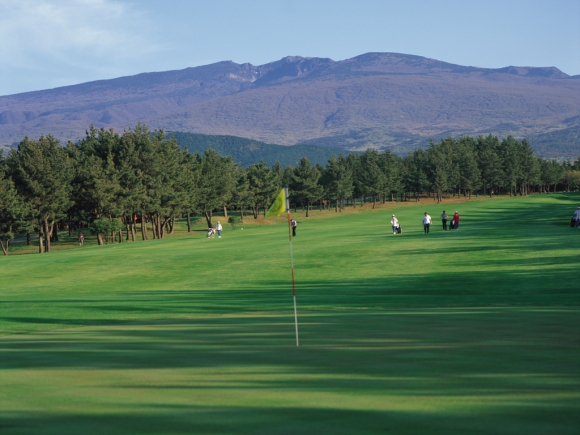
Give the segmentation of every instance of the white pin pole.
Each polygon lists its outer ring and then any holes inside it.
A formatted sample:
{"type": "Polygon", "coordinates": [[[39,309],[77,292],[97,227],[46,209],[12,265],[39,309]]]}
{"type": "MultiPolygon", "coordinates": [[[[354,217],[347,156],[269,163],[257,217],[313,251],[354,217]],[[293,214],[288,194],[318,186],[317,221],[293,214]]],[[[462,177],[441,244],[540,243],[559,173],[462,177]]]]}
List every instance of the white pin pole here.
{"type": "Polygon", "coordinates": [[[286,207],[288,222],[289,235],[290,257],[291,269],[292,287],[294,306],[295,329],[296,335],[296,345],[298,348],[299,344],[298,323],[297,314],[296,293],[295,286],[294,267],[293,262],[292,239],[292,233],[289,202],[288,192],[288,188],[285,186],[286,207]]]}

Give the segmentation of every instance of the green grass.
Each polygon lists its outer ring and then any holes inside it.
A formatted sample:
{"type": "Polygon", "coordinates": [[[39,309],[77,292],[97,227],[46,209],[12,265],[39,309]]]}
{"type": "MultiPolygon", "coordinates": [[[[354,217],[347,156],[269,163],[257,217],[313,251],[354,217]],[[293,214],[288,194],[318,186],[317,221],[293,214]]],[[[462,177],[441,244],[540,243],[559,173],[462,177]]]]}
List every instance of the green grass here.
{"type": "Polygon", "coordinates": [[[44,255],[17,255],[0,258],[0,434],[59,434],[96,433],[119,434],[387,434],[578,434],[580,406],[580,230],[568,228],[569,217],[580,202],[579,194],[560,194],[437,205],[432,202],[391,204],[379,209],[341,213],[313,211],[309,219],[298,213],[298,235],[294,241],[301,347],[295,348],[287,232],[282,217],[272,225],[245,224],[232,231],[227,225],[223,238],[207,240],[201,232],[145,242],[63,249],[44,255]],[[436,218],[443,209],[463,215],[459,231],[441,232],[436,218]],[[432,233],[424,236],[420,219],[425,210],[435,218],[432,233]],[[405,234],[393,237],[388,223],[393,212],[399,218],[405,234]]]}

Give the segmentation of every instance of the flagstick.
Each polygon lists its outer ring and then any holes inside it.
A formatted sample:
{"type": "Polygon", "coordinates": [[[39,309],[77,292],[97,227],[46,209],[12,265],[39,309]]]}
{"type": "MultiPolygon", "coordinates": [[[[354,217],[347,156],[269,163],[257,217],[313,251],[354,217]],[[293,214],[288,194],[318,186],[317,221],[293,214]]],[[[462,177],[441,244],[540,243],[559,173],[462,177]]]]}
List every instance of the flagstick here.
{"type": "Polygon", "coordinates": [[[290,256],[291,266],[292,290],[293,294],[294,308],[295,326],[296,336],[296,346],[299,347],[298,322],[297,316],[296,293],[295,287],[294,268],[293,262],[292,239],[292,234],[290,213],[288,191],[288,187],[285,188],[286,206],[288,223],[289,235],[290,256]]]}

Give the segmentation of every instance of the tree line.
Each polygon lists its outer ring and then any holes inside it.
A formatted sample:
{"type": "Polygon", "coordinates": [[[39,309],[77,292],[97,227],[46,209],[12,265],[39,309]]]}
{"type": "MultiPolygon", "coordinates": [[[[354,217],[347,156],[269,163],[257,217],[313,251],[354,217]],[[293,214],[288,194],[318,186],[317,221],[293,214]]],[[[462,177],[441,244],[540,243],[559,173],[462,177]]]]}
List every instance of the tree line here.
{"type": "Polygon", "coordinates": [[[304,157],[297,166],[267,165],[263,161],[243,168],[229,156],[223,156],[208,148],[202,155],[182,149],[173,137],[168,137],[161,131],[150,132],[146,126],[141,124],[120,134],[112,130],[90,128],[83,140],[63,146],[51,135],[35,140],[25,139],[5,156],[0,154],[0,239],[3,252],[7,256],[9,243],[17,234],[39,234],[39,252],[49,252],[53,241],[58,240],[58,229],[68,229],[70,235],[79,228],[89,227],[101,245],[109,240],[120,242],[163,238],[173,232],[176,218],[187,217],[188,232],[192,230],[191,216],[203,216],[208,226],[212,225],[213,213],[220,211],[228,220],[228,211],[237,210],[235,220],[264,213],[282,186],[289,186],[291,206],[305,208],[307,218],[313,205],[337,211],[368,201],[375,207],[377,202],[416,200],[426,194],[439,202],[447,195],[527,195],[534,192],[554,192],[558,190],[580,190],[580,161],[559,163],[537,157],[527,141],[508,137],[500,141],[497,136],[449,138],[414,151],[402,158],[389,151],[382,153],[370,149],[365,152],[334,155],[324,165],[313,165],[304,157]]]}

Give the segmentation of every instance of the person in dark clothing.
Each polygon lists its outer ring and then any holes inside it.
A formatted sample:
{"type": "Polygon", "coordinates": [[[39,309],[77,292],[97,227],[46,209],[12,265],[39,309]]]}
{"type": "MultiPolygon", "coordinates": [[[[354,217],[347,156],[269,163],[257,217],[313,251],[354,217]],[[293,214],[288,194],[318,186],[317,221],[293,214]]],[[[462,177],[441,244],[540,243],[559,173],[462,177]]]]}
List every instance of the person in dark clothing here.
{"type": "Polygon", "coordinates": [[[291,220],[292,236],[295,237],[296,237],[297,222],[295,220],[291,220]]]}
{"type": "Polygon", "coordinates": [[[442,214],[441,215],[443,230],[446,231],[447,231],[447,224],[448,216],[444,210],[442,214]]]}

